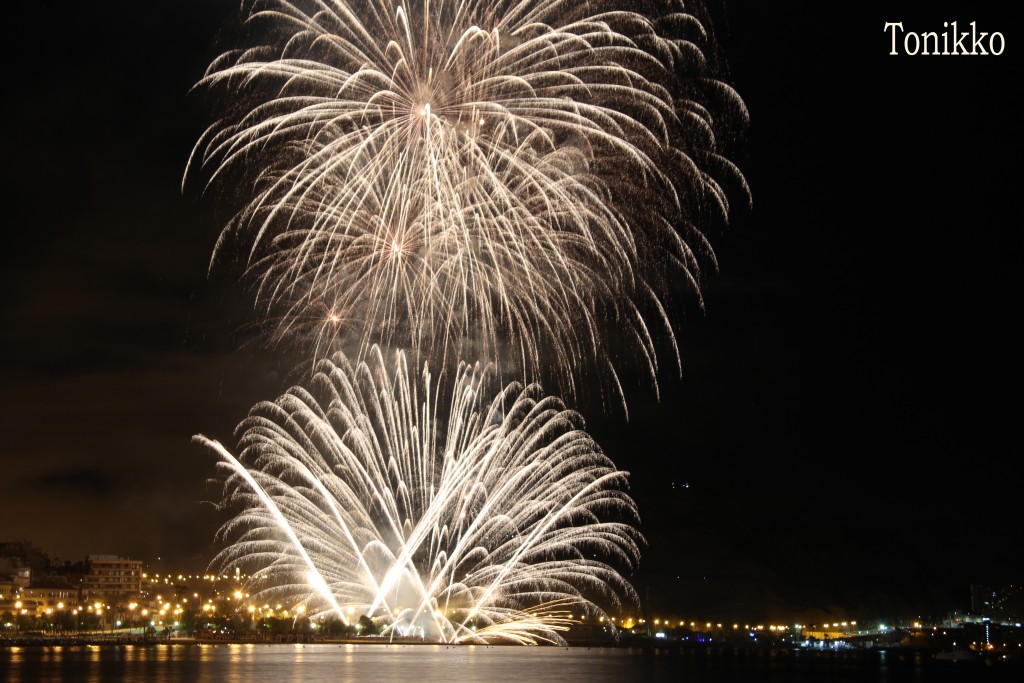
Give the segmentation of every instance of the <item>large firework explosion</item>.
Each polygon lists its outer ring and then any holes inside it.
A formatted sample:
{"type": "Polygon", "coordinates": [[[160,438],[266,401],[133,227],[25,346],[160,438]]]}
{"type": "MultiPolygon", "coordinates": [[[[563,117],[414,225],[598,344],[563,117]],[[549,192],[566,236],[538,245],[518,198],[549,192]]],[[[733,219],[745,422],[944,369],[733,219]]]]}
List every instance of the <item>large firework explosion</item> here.
{"type": "Polygon", "coordinates": [[[491,368],[460,366],[450,395],[442,395],[425,368],[420,376],[410,375],[405,356],[399,352],[391,365],[375,347],[368,363],[350,364],[343,356],[321,361],[308,389],[295,386],[276,401],[256,405],[240,426],[238,458],[215,442],[196,437],[219,452],[226,475],[224,505],[240,509],[220,532],[227,545],[215,562],[221,570],[254,572],[249,588],[254,602],[298,602],[313,619],[332,615],[347,622],[362,614],[374,618],[392,635],[413,635],[447,642],[503,640],[523,643],[560,642],[559,632],[584,614],[604,614],[602,607],[633,603],[635,593],[614,566],[635,566],[638,559],[635,504],[624,491],[626,479],[581,428],[581,418],[535,386],[510,385],[490,400],[485,393],[491,368]]]}
{"type": "Polygon", "coordinates": [[[570,396],[580,391],[579,375],[625,398],[618,376],[624,363],[642,366],[656,387],[661,337],[678,367],[679,359],[667,298],[680,280],[699,295],[701,268],[715,261],[703,228],[728,217],[727,187],[747,192],[742,176],[721,153],[719,114],[746,117],[739,96],[714,76],[713,44],[701,17],[672,2],[532,0],[458,1],[251,0],[242,5],[247,45],[215,59],[198,88],[216,97],[218,117],[197,142],[186,176],[221,198],[231,215],[215,249],[214,265],[241,255],[243,279],[252,285],[261,322],[276,342],[294,342],[309,353],[316,371],[308,383],[255,408],[241,426],[238,458],[214,440],[197,438],[219,454],[226,478],[224,503],[241,511],[222,529],[221,567],[253,570],[253,599],[300,601],[313,616],[367,614],[393,634],[415,634],[450,642],[471,639],[553,643],[574,619],[637,599],[618,569],[634,567],[638,559],[635,504],[624,491],[626,480],[582,429],[582,420],[532,382],[542,377],[570,396]],[[439,379],[410,377],[407,366],[433,368],[439,379]],[[379,345],[399,349],[389,370],[379,345]],[[624,337],[628,353],[614,353],[624,337]]]}
{"type": "Polygon", "coordinates": [[[740,175],[720,152],[721,116],[746,116],[740,98],[714,75],[706,54],[715,48],[699,17],[670,2],[638,5],[620,0],[445,1],[254,0],[245,6],[252,46],[227,52],[213,63],[199,88],[218,95],[220,115],[198,142],[187,175],[230,197],[237,211],[218,244],[215,260],[241,250],[259,309],[275,340],[308,341],[316,358],[343,347],[358,358],[376,343],[408,349],[413,358],[442,367],[469,358],[487,359],[525,379],[544,377],[574,395],[580,370],[609,379],[614,388],[622,358],[614,359],[606,339],[613,330],[635,349],[627,357],[656,379],[659,335],[678,366],[678,350],[663,298],[682,279],[698,294],[701,266],[715,263],[701,227],[729,212],[724,182],[744,186],[740,175]]]}

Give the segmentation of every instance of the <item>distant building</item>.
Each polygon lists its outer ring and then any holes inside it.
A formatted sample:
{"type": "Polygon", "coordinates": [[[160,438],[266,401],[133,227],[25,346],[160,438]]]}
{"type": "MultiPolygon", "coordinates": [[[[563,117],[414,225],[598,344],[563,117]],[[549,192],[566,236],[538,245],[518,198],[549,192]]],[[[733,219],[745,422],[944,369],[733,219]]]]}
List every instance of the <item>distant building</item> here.
{"type": "Polygon", "coordinates": [[[46,582],[40,585],[34,585],[21,590],[20,599],[25,609],[30,613],[38,615],[49,612],[66,609],[70,610],[77,606],[78,598],[78,590],[70,585],[66,582],[46,582]]]}
{"type": "Polygon", "coordinates": [[[980,584],[972,584],[971,589],[971,611],[974,616],[987,618],[999,622],[1019,622],[1024,620],[1024,586],[1018,585],[1007,585],[1003,586],[980,584]]]}
{"type": "Polygon", "coordinates": [[[97,601],[109,604],[133,601],[139,598],[142,588],[142,561],[123,558],[113,555],[89,555],[86,561],[86,571],[81,577],[80,594],[82,602],[87,603],[97,601]]]}
{"type": "Polygon", "coordinates": [[[27,540],[17,542],[0,542],[0,582],[6,583],[11,582],[16,590],[29,586],[34,575],[46,569],[49,565],[49,559],[46,554],[31,545],[27,540]]]}
{"type": "Polygon", "coordinates": [[[15,591],[30,585],[32,577],[32,572],[30,567],[10,558],[0,558],[0,585],[6,585],[9,583],[15,591]]]}

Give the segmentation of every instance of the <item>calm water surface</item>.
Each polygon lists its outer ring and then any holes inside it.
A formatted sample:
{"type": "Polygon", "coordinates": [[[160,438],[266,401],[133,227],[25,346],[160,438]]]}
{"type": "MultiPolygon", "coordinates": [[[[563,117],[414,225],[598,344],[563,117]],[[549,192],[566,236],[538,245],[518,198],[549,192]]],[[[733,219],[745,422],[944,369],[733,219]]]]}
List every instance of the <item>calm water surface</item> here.
{"type": "Polygon", "coordinates": [[[939,662],[922,653],[866,652],[833,653],[718,650],[685,650],[610,648],[505,647],[405,645],[225,645],[163,644],[146,646],[44,646],[0,648],[0,681],[54,683],[144,682],[149,683],[277,683],[327,681],[339,683],[396,682],[433,683],[463,683],[475,681],[506,681],[611,683],[677,681],[709,682],[856,681],[1019,681],[1020,668],[939,662]]]}

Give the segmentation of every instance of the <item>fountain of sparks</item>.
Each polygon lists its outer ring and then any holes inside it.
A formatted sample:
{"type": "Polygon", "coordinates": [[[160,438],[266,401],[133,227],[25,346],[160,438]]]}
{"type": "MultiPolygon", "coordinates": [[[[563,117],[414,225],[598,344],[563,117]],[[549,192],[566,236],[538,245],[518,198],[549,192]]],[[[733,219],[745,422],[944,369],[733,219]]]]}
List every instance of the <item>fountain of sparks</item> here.
{"type": "Polygon", "coordinates": [[[392,636],[416,636],[443,642],[561,643],[560,632],[586,614],[596,616],[637,598],[615,566],[635,567],[638,557],[637,509],[626,492],[627,474],[617,469],[582,428],[581,418],[535,386],[510,385],[487,398],[494,379],[492,369],[460,365],[450,395],[441,396],[426,367],[418,377],[410,374],[405,355],[398,351],[390,365],[376,346],[367,360],[352,364],[342,355],[320,361],[308,388],[294,387],[275,401],[257,404],[239,427],[239,453],[236,457],[216,441],[195,437],[219,454],[225,477],[225,505],[239,511],[220,531],[228,544],[215,561],[223,570],[253,570],[248,589],[254,601],[300,603],[313,618],[337,617],[346,623],[365,614],[392,636]]]}

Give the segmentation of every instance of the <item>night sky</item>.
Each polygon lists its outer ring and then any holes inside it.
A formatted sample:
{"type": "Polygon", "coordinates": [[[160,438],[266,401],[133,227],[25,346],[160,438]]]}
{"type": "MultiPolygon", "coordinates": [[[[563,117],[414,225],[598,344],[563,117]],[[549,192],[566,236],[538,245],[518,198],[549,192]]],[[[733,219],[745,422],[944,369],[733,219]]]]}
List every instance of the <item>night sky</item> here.
{"type": "MultiPolygon", "coordinates": [[[[660,377],[661,401],[640,386],[630,390],[630,420],[580,402],[591,432],[619,466],[630,471],[648,545],[634,582],[643,598],[694,617],[813,618],[931,614],[969,607],[969,583],[1020,583],[1020,386],[1020,131],[1014,99],[1022,80],[1010,3],[770,3],[751,0],[717,8],[715,29],[728,62],[727,76],[750,108],[750,127],[727,143],[753,190],[751,209],[738,202],[731,226],[711,232],[720,270],[706,277],[703,309],[685,303],[676,321],[684,373],[660,377]],[[931,31],[954,19],[1005,33],[1008,46],[1002,57],[890,57],[885,21],[931,31]]],[[[233,429],[255,401],[274,398],[289,385],[298,356],[255,343],[249,308],[235,286],[206,273],[218,229],[208,203],[180,188],[185,164],[210,112],[189,90],[230,37],[223,34],[237,1],[185,0],[173,3],[22,3],[6,21],[16,39],[5,44],[4,175],[5,208],[0,341],[3,445],[0,449],[0,540],[29,540],[52,556],[76,561],[89,553],[116,553],[144,560],[157,569],[203,570],[210,558],[217,526],[214,457],[189,442],[199,432],[231,444],[233,429]]]]}

